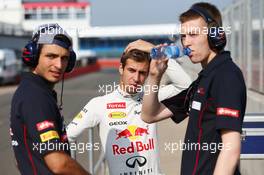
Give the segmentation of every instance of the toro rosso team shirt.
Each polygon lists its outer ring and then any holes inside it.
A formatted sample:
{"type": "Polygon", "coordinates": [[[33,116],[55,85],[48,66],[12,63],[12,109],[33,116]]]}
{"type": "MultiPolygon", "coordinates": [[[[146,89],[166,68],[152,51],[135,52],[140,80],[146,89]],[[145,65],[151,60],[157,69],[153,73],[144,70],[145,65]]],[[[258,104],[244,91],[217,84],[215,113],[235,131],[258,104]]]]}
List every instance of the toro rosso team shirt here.
{"type": "Polygon", "coordinates": [[[22,175],[37,175],[41,174],[46,175],[52,174],[46,166],[43,157],[46,154],[51,151],[58,150],[63,150],[68,152],[68,144],[66,134],[63,123],[63,119],[57,106],[56,93],[49,86],[48,82],[41,77],[32,73],[25,73],[20,84],[12,99],[11,114],[11,122],[10,133],[12,140],[12,144],[17,162],[18,169],[22,175]]]}
{"type": "MultiPolygon", "coordinates": [[[[223,52],[218,55],[208,64],[206,68],[201,71],[197,80],[193,82],[191,86],[186,90],[175,96],[162,102],[167,108],[171,110],[174,115],[172,118],[177,124],[189,115],[189,121],[185,137],[185,145],[183,145],[183,153],[181,171],[181,175],[213,175],[214,170],[219,153],[224,146],[227,150],[231,145],[223,145],[221,138],[221,130],[225,129],[234,131],[241,132],[242,128],[242,124],[245,112],[246,102],[246,88],[242,74],[239,68],[232,61],[229,52],[223,52]]],[[[237,167],[235,173],[235,175],[240,174],[237,167]]]]}
{"type": "MultiPolygon", "coordinates": [[[[106,95],[94,98],[89,102],[67,127],[67,134],[70,141],[75,139],[87,128],[91,128],[99,124],[99,132],[103,150],[109,166],[110,175],[126,175],[130,174],[137,175],[159,175],[160,173],[158,148],[156,124],[149,124],[144,122],[140,117],[142,105],[142,99],[143,93],[138,93],[134,95],[130,95],[123,91],[119,88],[111,93],[106,95]]],[[[168,68],[166,74],[172,83],[161,88],[159,94],[159,99],[162,100],[173,96],[183,89],[187,88],[190,83],[190,78],[183,70],[175,60],[169,60],[168,68]]]]}

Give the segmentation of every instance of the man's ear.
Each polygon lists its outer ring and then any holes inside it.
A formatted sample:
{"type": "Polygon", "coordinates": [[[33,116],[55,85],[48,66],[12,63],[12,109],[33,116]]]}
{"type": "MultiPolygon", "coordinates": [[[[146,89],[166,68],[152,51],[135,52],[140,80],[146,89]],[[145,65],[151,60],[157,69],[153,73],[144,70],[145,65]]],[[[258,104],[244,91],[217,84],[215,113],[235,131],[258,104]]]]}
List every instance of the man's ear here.
{"type": "Polygon", "coordinates": [[[119,71],[120,75],[123,75],[123,71],[124,71],[122,64],[120,62],[119,71]]]}

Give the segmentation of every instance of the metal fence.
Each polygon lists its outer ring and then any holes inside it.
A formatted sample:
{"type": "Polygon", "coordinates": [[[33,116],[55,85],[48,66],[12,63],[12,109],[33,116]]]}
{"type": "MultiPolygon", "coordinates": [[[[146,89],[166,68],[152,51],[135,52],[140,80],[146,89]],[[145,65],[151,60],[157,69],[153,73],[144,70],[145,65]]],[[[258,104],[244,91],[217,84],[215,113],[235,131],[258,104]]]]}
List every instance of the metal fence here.
{"type": "Polygon", "coordinates": [[[264,32],[263,28],[264,23],[263,21],[264,11],[264,0],[237,0],[223,11],[223,19],[225,27],[231,27],[231,34],[227,35],[228,40],[227,43],[227,47],[231,52],[234,59],[243,71],[246,81],[247,86],[248,88],[261,93],[264,93],[264,57],[263,53],[264,37],[264,32]]]}
{"type": "MultiPolygon", "coordinates": [[[[98,160],[95,160],[94,151],[93,149],[89,149],[88,152],[88,156],[87,154],[88,159],[88,163],[89,167],[88,168],[89,172],[93,175],[108,175],[108,169],[105,158],[104,152],[102,150],[99,156],[98,160]]],[[[90,144],[94,145],[94,139],[95,135],[94,134],[94,130],[97,129],[96,127],[94,128],[89,128],[88,131],[88,138],[87,143],[92,143],[90,144]]],[[[71,156],[73,159],[77,159],[76,154],[76,150],[71,150],[71,156]]],[[[77,142],[74,143],[77,144],[77,142]]]]}

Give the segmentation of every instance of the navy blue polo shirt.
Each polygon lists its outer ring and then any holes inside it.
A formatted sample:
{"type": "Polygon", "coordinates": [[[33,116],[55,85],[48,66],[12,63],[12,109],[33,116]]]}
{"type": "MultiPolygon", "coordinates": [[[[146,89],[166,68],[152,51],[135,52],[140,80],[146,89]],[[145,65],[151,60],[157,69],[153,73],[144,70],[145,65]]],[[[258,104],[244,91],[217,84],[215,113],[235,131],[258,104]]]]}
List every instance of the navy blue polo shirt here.
{"type": "MultiPolygon", "coordinates": [[[[185,136],[184,146],[182,145],[183,152],[181,170],[181,175],[211,175],[213,174],[217,159],[221,149],[230,147],[230,145],[223,145],[221,138],[221,130],[225,129],[240,132],[242,131],[242,124],[245,112],[246,102],[246,88],[242,72],[232,60],[230,56],[230,52],[224,51],[216,56],[199,74],[198,78],[191,84],[189,88],[183,91],[179,94],[162,102],[174,115],[172,118],[174,122],[179,123],[187,117],[189,116],[189,120],[185,136]]],[[[240,174],[237,167],[236,169],[235,175],[240,174]]]]}
{"type": "Polygon", "coordinates": [[[56,93],[51,87],[48,81],[39,76],[32,73],[26,73],[22,76],[22,80],[12,99],[11,110],[11,118],[10,133],[12,140],[12,144],[17,162],[18,169],[22,175],[37,175],[41,174],[46,175],[52,174],[46,165],[43,159],[44,155],[52,151],[57,150],[68,152],[68,143],[62,116],[61,115],[57,105],[57,100],[56,93]]]}

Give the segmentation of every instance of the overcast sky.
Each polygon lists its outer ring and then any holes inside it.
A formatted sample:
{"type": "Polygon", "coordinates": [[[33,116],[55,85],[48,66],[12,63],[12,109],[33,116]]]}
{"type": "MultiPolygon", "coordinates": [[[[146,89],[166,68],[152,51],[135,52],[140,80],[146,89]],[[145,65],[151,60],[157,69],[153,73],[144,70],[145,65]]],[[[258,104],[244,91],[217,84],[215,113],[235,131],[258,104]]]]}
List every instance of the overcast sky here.
{"type": "MultiPolygon", "coordinates": [[[[198,2],[200,0],[88,0],[91,4],[92,10],[91,15],[91,22],[92,26],[127,25],[147,24],[174,23],[178,22],[178,17],[180,13],[188,9],[194,2],[198,2]]],[[[207,0],[207,2],[214,3],[220,10],[227,6],[233,2],[233,0],[207,0]]],[[[85,1],[87,0],[80,0],[85,1]]]]}

